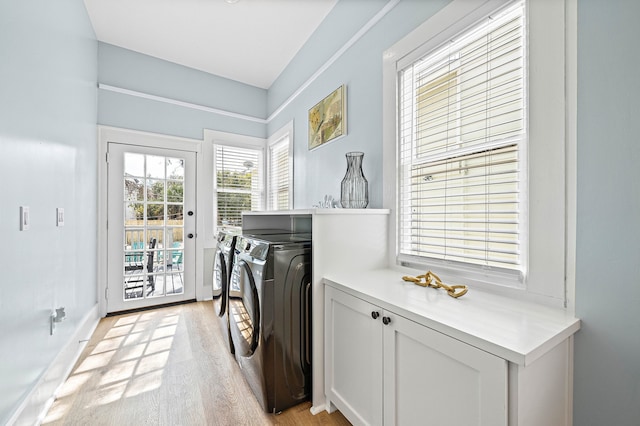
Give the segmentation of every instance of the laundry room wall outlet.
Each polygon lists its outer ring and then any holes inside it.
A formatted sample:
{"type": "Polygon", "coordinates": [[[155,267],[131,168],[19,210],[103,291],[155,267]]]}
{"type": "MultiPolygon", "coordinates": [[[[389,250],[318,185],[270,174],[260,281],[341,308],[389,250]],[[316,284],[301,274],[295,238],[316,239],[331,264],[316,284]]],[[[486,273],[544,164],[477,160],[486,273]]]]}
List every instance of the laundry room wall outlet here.
{"type": "Polygon", "coordinates": [[[23,231],[29,230],[30,225],[29,208],[28,206],[20,206],[20,230],[23,231]]]}
{"type": "Polygon", "coordinates": [[[56,222],[58,227],[60,227],[64,226],[64,208],[56,208],[56,222]]]}

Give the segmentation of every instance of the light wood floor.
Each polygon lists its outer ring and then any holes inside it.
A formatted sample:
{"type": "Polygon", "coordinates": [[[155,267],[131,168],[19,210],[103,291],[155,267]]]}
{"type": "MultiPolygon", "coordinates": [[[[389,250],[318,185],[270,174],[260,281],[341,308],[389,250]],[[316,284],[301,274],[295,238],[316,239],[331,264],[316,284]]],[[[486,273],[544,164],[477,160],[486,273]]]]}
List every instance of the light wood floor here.
{"type": "Polygon", "coordinates": [[[323,412],[313,417],[309,411],[310,403],[301,404],[276,415],[264,413],[254,397],[233,357],[222,343],[221,328],[214,313],[211,302],[198,302],[102,319],[43,422],[44,425],[185,425],[349,425],[348,421],[338,412],[330,414],[323,412]]]}

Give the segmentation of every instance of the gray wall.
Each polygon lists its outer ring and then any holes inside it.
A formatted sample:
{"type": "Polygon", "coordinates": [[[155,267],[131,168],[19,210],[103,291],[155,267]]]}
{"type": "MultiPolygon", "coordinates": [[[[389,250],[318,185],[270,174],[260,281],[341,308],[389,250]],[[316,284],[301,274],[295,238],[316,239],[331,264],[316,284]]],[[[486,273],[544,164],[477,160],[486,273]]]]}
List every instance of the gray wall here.
{"type": "Polygon", "coordinates": [[[0,178],[2,200],[0,209],[0,425],[6,422],[74,332],[79,322],[97,302],[96,265],[96,184],[97,44],[82,0],[36,0],[4,1],[0,2],[0,178]],[[53,337],[49,332],[49,318],[52,308],[66,306],[67,320],[58,326],[53,337]],[[22,204],[31,208],[31,230],[19,232],[19,208],[22,204]],[[64,207],[66,216],[64,228],[56,228],[56,207],[64,207]]]}
{"type": "MultiPolygon", "coordinates": [[[[267,133],[271,134],[289,120],[294,120],[295,145],[294,150],[294,204],[296,208],[308,208],[317,203],[327,194],[339,200],[340,192],[340,183],[346,171],[345,153],[352,151],[364,151],[363,170],[369,184],[369,207],[382,208],[382,58],[383,52],[449,2],[448,0],[404,0],[395,7],[311,84],[269,123],[267,133]],[[347,135],[310,151],[308,149],[308,110],[343,83],[347,88],[347,135]]],[[[339,49],[379,11],[387,4],[388,0],[362,1],[344,0],[337,3],[318,29],[269,90],[269,113],[272,114],[339,49]]]]}
{"type": "Polygon", "coordinates": [[[264,122],[259,122],[266,118],[267,94],[266,90],[244,84],[100,42],[99,47],[99,83],[119,88],[215,109],[259,119],[259,121],[233,117],[132,96],[107,90],[99,90],[98,124],[197,139],[203,139],[203,128],[264,138],[266,129],[264,122]]]}
{"type": "Polygon", "coordinates": [[[601,0],[578,0],[578,194],[576,314],[582,321],[582,328],[575,337],[574,422],[577,426],[598,425],[640,425],[640,137],[640,83],[638,77],[640,58],[638,43],[640,39],[640,2],[633,0],[619,0],[612,2],[601,0]]]}

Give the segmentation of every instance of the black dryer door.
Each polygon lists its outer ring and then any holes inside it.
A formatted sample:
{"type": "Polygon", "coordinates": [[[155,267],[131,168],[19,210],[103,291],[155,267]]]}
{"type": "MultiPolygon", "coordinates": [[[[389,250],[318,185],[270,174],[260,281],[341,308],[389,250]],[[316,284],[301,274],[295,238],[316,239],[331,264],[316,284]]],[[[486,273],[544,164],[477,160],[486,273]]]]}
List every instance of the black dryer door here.
{"type": "Polygon", "coordinates": [[[227,299],[228,281],[227,268],[224,253],[219,248],[216,252],[215,261],[213,282],[212,285],[214,309],[216,314],[221,318],[225,315],[227,307],[227,299]]]}
{"type": "Polygon", "coordinates": [[[247,357],[252,356],[258,345],[260,330],[260,306],[258,293],[253,275],[249,264],[243,260],[239,260],[234,266],[230,285],[236,288],[240,288],[238,292],[229,293],[229,317],[231,333],[236,355],[247,357]]]}

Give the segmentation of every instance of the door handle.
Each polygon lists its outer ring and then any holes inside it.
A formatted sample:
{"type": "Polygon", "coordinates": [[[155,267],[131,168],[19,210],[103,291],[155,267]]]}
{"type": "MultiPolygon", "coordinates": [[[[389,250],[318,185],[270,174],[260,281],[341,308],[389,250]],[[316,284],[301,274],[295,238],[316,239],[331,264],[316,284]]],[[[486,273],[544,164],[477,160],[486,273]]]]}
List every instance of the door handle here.
{"type": "Polygon", "coordinates": [[[194,214],[194,212],[192,211],[188,211],[188,216],[193,216],[194,214]]]}
{"type": "Polygon", "coordinates": [[[382,320],[384,324],[384,325],[388,325],[391,321],[391,318],[389,317],[383,317],[382,320]]]}
{"type": "Polygon", "coordinates": [[[190,239],[193,239],[194,238],[194,234],[192,233],[190,233],[186,236],[190,239]]]}

